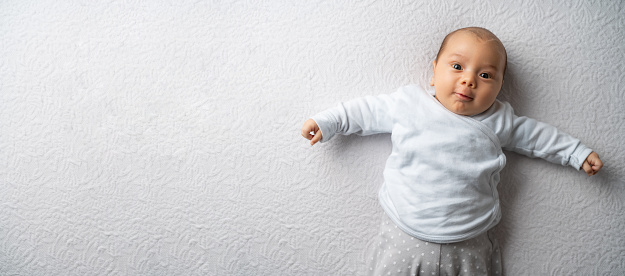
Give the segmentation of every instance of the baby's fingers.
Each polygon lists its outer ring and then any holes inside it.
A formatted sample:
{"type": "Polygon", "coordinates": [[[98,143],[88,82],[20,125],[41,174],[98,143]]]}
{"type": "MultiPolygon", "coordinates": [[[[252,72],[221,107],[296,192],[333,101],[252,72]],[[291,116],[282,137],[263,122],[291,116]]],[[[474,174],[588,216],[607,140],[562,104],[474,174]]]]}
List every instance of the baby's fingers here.
{"type": "Polygon", "coordinates": [[[322,136],[321,131],[316,131],[315,135],[313,137],[310,142],[311,146],[315,144],[322,139],[322,136]]]}
{"type": "Polygon", "coordinates": [[[320,130],[318,126],[314,120],[310,119],[309,118],[304,124],[301,131],[301,135],[305,138],[309,140],[311,140],[311,145],[313,145],[322,139],[322,135],[320,130]]]}
{"type": "Polygon", "coordinates": [[[586,175],[592,176],[594,173],[590,165],[587,160],[582,164],[582,169],[588,174],[586,175]]]}
{"type": "Polygon", "coordinates": [[[313,136],[311,133],[312,130],[307,130],[309,129],[302,128],[301,133],[302,136],[307,139],[310,140],[314,137],[313,136]]]}
{"type": "Polygon", "coordinates": [[[593,173],[588,175],[593,175],[597,173],[603,166],[603,164],[601,160],[596,152],[592,152],[587,158],[584,163],[587,164],[589,168],[592,172],[593,173]]]}
{"type": "Polygon", "coordinates": [[[310,140],[313,138],[313,134],[312,136],[311,132],[315,132],[317,127],[315,122],[314,121],[309,119],[309,120],[306,121],[302,127],[301,131],[301,135],[307,139],[310,140]]]}
{"type": "Polygon", "coordinates": [[[594,152],[589,156],[588,161],[592,168],[595,172],[599,171],[603,166],[603,164],[599,157],[597,153],[594,152]]]}

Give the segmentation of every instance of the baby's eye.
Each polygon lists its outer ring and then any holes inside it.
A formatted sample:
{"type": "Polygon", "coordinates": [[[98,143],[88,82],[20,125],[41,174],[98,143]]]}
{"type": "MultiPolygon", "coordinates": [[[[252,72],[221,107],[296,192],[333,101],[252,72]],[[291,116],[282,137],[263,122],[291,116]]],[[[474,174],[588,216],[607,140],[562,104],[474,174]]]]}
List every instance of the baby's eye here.
{"type": "Polygon", "coordinates": [[[452,67],[457,70],[462,70],[462,67],[458,64],[453,64],[452,67]]]}
{"type": "Polygon", "coordinates": [[[480,77],[487,79],[491,78],[491,76],[487,73],[482,73],[481,72],[480,77]]]}

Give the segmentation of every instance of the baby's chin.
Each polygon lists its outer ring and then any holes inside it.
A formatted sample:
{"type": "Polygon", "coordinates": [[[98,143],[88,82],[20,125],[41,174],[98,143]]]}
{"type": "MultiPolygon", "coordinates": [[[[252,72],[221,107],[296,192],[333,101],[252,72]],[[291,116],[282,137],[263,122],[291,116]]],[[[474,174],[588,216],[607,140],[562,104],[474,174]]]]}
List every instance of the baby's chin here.
{"type": "Polygon", "coordinates": [[[458,115],[467,116],[471,116],[479,114],[483,112],[470,107],[468,103],[464,102],[455,102],[450,106],[445,108],[458,115]]]}
{"type": "Polygon", "coordinates": [[[483,103],[479,104],[478,102],[472,101],[468,102],[460,101],[453,101],[449,106],[443,105],[447,109],[456,114],[464,116],[473,116],[478,115],[487,111],[491,107],[494,102],[487,105],[483,103]]]}

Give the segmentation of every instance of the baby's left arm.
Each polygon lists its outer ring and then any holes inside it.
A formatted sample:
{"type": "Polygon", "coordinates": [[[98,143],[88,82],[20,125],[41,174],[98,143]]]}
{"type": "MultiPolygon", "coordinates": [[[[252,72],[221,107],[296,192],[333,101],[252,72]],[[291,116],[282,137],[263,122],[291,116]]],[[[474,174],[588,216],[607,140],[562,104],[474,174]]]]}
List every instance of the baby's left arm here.
{"type": "Polygon", "coordinates": [[[503,148],[523,154],[530,157],[538,157],[554,163],[558,163],[564,165],[569,165],[578,170],[583,170],[590,176],[594,175],[602,168],[603,164],[597,153],[593,152],[592,150],[581,143],[580,140],[567,134],[548,124],[523,116],[519,117],[515,115],[510,105],[506,103],[503,107],[502,112],[504,119],[504,128],[510,131],[508,136],[503,136],[501,140],[503,148]]]}
{"type": "Polygon", "coordinates": [[[582,169],[590,176],[595,175],[603,166],[603,164],[598,155],[596,152],[592,152],[592,153],[588,155],[588,156],[582,165],[581,169],[582,169]]]}

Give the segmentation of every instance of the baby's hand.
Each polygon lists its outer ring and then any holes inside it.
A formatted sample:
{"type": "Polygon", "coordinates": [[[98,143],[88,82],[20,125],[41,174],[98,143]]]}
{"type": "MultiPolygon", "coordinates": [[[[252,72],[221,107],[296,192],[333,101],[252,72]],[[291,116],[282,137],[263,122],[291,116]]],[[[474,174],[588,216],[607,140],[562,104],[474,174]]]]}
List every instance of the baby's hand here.
{"type": "Polygon", "coordinates": [[[311,140],[310,144],[313,145],[322,139],[322,134],[317,124],[314,120],[310,119],[308,119],[304,124],[301,131],[301,135],[305,138],[309,140],[311,140]],[[313,134],[310,133],[312,132],[313,134]]]}
{"type": "Polygon", "coordinates": [[[597,153],[593,152],[586,158],[586,159],[582,165],[582,169],[590,176],[595,175],[603,166],[603,164],[599,157],[597,153]]]}

